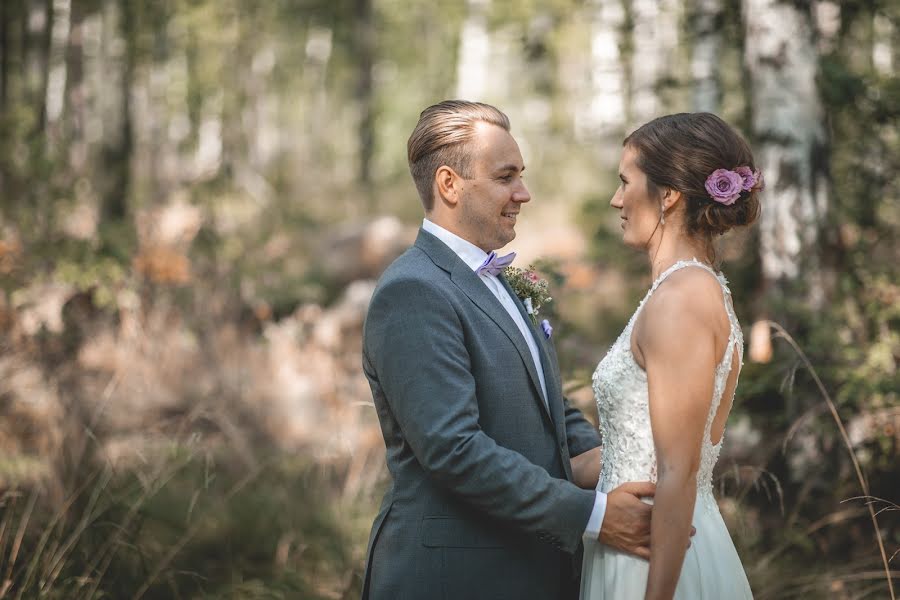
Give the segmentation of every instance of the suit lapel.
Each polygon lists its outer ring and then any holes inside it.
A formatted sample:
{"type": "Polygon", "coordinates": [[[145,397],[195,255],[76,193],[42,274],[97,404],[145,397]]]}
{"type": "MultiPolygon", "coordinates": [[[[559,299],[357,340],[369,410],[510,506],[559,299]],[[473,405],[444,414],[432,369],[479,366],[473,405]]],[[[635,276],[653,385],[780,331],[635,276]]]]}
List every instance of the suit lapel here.
{"type": "MultiPolygon", "coordinates": [[[[452,250],[430,233],[421,229],[415,245],[428,254],[436,264],[450,273],[451,281],[482,311],[498,326],[514,345],[526,368],[535,390],[538,401],[550,421],[555,423],[554,416],[548,406],[553,404],[544,400],[536,368],[529,349],[518,327],[497,298],[480,279],[452,250]]],[[[546,379],[546,368],[545,379],[548,385],[548,394],[550,381],[546,379]]],[[[546,358],[541,360],[546,364],[546,358]]],[[[516,296],[510,292],[513,298],[516,296]]]]}
{"type": "Polygon", "coordinates": [[[553,421],[553,416],[549,409],[549,402],[545,401],[536,369],[531,353],[518,327],[497,298],[468,266],[461,262],[461,267],[451,272],[451,280],[484,312],[491,318],[511,341],[515,347],[525,365],[541,405],[548,417],[553,421]]]}
{"type": "MultiPolygon", "coordinates": [[[[547,346],[549,342],[543,332],[532,323],[531,318],[527,313],[524,306],[504,277],[499,277],[510,296],[514,299],[519,310],[528,325],[538,347],[541,359],[549,401],[549,405],[552,421],[555,425],[558,441],[565,442],[567,438],[565,428],[565,416],[563,412],[563,400],[561,394],[561,380],[547,346]]],[[[562,460],[569,481],[573,479],[569,460],[562,460]]]]}

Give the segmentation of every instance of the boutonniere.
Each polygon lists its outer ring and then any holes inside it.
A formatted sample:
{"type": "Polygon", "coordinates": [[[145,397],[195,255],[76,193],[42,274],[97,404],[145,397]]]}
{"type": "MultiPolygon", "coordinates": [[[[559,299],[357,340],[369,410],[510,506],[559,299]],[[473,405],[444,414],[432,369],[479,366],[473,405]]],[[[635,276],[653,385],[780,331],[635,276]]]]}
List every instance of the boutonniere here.
{"type": "MultiPolygon", "coordinates": [[[[540,278],[530,265],[528,270],[510,266],[505,268],[504,275],[513,290],[522,301],[533,324],[538,325],[537,317],[541,308],[553,300],[549,295],[549,283],[546,279],[540,278]]],[[[552,333],[552,328],[546,319],[541,322],[541,328],[548,340],[552,333]]]]}

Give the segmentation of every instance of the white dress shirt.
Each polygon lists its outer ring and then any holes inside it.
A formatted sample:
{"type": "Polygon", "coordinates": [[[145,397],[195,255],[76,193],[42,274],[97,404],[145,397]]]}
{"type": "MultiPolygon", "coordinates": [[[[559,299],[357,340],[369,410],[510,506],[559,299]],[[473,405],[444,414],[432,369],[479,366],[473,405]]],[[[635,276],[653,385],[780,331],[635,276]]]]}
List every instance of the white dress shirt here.
{"type": "MultiPolygon", "coordinates": [[[[501,282],[496,276],[480,273],[479,278],[495,296],[516,324],[528,347],[537,372],[545,405],[548,403],[546,384],[537,343],[515,302],[501,282]]],[[[474,271],[483,264],[489,253],[427,219],[423,219],[422,228],[436,237],[457,254],[462,261],[474,271]]],[[[596,540],[599,534],[606,508],[606,494],[597,490],[593,509],[585,530],[584,537],[596,540]]]]}

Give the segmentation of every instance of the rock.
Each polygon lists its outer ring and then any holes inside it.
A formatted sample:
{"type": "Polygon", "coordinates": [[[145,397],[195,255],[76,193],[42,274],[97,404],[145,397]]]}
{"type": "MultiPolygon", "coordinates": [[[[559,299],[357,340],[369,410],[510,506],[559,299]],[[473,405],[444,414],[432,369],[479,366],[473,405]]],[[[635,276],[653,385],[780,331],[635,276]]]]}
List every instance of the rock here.
{"type": "Polygon", "coordinates": [[[345,285],[353,281],[363,279],[376,279],[392,261],[414,242],[417,229],[402,224],[396,217],[384,216],[367,223],[351,223],[343,225],[329,235],[320,245],[319,254],[321,258],[319,265],[324,275],[333,282],[340,285],[345,285]]]}
{"type": "Polygon", "coordinates": [[[35,482],[50,475],[62,450],[64,418],[64,412],[56,387],[45,378],[39,367],[30,363],[21,356],[10,355],[0,358],[0,399],[2,403],[2,414],[0,418],[0,453],[3,457],[3,468],[0,472],[0,487],[25,481],[35,482]]]}
{"type": "Polygon", "coordinates": [[[74,286],[63,284],[47,283],[49,284],[36,284],[13,292],[12,303],[13,308],[18,311],[18,321],[27,336],[34,336],[43,328],[52,333],[57,334],[62,333],[64,326],[62,311],[65,304],[74,293],[74,286]]]}

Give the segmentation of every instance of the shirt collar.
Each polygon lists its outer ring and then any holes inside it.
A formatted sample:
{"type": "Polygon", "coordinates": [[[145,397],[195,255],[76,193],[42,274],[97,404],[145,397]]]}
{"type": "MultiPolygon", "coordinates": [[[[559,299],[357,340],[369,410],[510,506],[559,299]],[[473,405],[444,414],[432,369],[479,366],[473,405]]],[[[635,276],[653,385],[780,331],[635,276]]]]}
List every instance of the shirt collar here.
{"type": "Polygon", "coordinates": [[[458,255],[461,260],[475,272],[484,262],[489,254],[473,244],[425,218],[423,221],[422,228],[436,237],[440,240],[458,255]]]}

